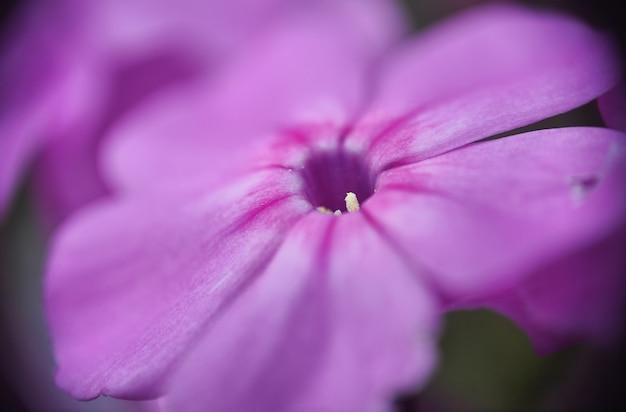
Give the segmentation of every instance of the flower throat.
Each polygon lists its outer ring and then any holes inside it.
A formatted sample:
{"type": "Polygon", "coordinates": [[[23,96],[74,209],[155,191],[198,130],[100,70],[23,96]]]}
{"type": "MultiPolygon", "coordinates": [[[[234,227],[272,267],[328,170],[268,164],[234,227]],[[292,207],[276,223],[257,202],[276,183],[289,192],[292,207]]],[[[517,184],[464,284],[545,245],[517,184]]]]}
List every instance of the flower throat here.
{"type": "Polygon", "coordinates": [[[336,151],[323,151],[313,152],[306,161],[300,172],[304,181],[304,193],[309,202],[319,211],[325,213],[337,214],[357,211],[360,205],[373,194],[374,186],[369,170],[359,155],[342,150],[336,151]]]}

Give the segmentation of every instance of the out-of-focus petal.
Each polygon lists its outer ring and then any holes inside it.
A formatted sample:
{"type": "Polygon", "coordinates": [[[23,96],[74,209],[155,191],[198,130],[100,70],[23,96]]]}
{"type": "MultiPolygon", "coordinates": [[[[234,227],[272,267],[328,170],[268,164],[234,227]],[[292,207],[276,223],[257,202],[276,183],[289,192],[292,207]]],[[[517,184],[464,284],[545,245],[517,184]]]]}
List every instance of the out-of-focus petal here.
{"type": "Polygon", "coordinates": [[[207,410],[232,411],[254,410],[260,412],[336,410],[341,411],[387,410],[392,397],[400,390],[408,390],[424,382],[436,359],[437,317],[434,303],[407,267],[360,215],[356,214],[338,218],[313,212],[297,224],[266,270],[239,298],[198,343],[196,348],[171,378],[171,392],[162,400],[166,410],[203,411],[207,410]]]}
{"type": "Polygon", "coordinates": [[[249,42],[256,35],[279,20],[289,19],[293,13],[322,13],[328,15],[327,19],[345,19],[358,26],[367,36],[367,47],[381,49],[405,32],[406,28],[399,8],[387,0],[345,0],[338,2],[331,0],[232,0],[227,2],[219,0],[182,0],[178,1],[164,0],[110,0],[105,2],[74,0],[55,0],[64,4],[80,21],[84,37],[81,41],[90,47],[95,58],[108,58],[111,52],[121,55],[135,54],[139,51],[159,47],[164,44],[187,50],[192,53],[209,54],[222,60],[229,54],[238,53],[241,46],[249,42]]]}
{"type": "MultiPolygon", "coordinates": [[[[363,35],[353,46],[365,50],[380,50],[399,37],[404,28],[398,8],[383,0],[333,2],[326,0],[238,0],[225,2],[212,0],[184,0],[176,2],[168,0],[104,1],[56,0],[53,6],[60,10],[55,13],[46,12],[49,18],[44,25],[52,32],[66,32],[70,34],[63,41],[49,42],[46,52],[57,58],[64,55],[72,56],[75,65],[82,65],[90,76],[89,83],[97,85],[100,92],[89,94],[81,104],[68,107],[61,98],[55,102],[64,105],[63,116],[67,119],[63,128],[57,126],[53,134],[48,128],[45,133],[50,135],[38,162],[35,178],[38,198],[45,219],[53,227],[79,207],[106,194],[110,188],[101,177],[97,152],[112,125],[156,95],[187,84],[198,90],[201,86],[194,82],[213,76],[214,71],[252,44],[257,36],[281,21],[290,21],[293,15],[316,15],[341,25],[348,21],[363,35]],[[70,28],[63,26],[67,20],[70,28]]],[[[299,51],[303,53],[310,45],[304,43],[299,51]]],[[[189,101],[181,105],[189,109],[189,101]]],[[[261,72],[257,81],[263,80],[261,72]]],[[[315,53],[314,47],[308,52],[315,53]]]]}
{"type": "Polygon", "coordinates": [[[258,172],[202,199],[183,199],[145,198],[122,201],[111,201],[89,209],[66,224],[54,241],[45,281],[46,306],[56,360],[58,364],[57,383],[78,399],[90,399],[102,394],[125,398],[140,399],[158,395],[165,370],[186,350],[186,346],[210,318],[216,315],[244,284],[260,272],[272,256],[287,229],[304,213],[310,210],[310,205],[293,196],[298,184],[293,176],[284,171],[258,172]]]}
{"type": "Polygon", "coordinates": [[[601,95],[617,82],[620,71],[609,40],[579,22],[561,15],[528,10],[511,5],[490,5],[462,14],[428,31],[391,55],[380,72],[381,81],[371,109],[362,121],[366,124],[384,124],[371,135],[353,135],[351,145],[369,145],[371,161],[375,169],[382,169],[392,163],[423,159],[479,139],[514,129],[575,108],[601,95]]]}
{"type": "MultiPolygon", "coordinates": [[[[537,270],[558,258],[594,244],[611,234],[626,217],[626,192],[622,189],[626,170],[626,136],[620,132],[597,128],[565,128],[538,131],[481,143],[476,143],[421,162],[390,170],[380,178],[377,194],[365,203],[365,210],[383,226],[389,237],[417,264],[431,269],[429,281],[451,301],[503,289],[517,284],[522,276],[537,270]]],[[[611,276],[611,271],[602,275],[611,276]]]]}
{"type": "MultiPolygon", "coordinates": [[[[76,73],[67,68],[71,57],[54,55],[51,50],[58,44],[64,42],[67,34],[65,30],[55,30],[47,24],[49,19],[58,19],[60,24],[64,23],[62,11],[45,2],[23,5],[4,28],[2,35],[0,61],[0,141],[0,215],[6,205],[16,182],[26,164],[33,156],[47,132],[57,124],[64,120],[54,116],[59,100],[68,97],[83,95],[85,89],[81,83],[81,76],[70,76],[76,73]]],[[[69,24],[62,26],[67,30],[69,24]]]]}
{"type": "MultiPolygon", "coordinates": [[[[212,66],[210,49],[202,47],[200,40],[206,37],[190,35],[200,30],[200,21],[188,22],[184,30],[182,21],[183,16],[193,16],[197,21],[204,10],[192,0],[177,2],[175,19],[171,10],[164,9],[167,3],[173,8],[173,2],[156,1],[151,5],[141,1],[77,2],[70,0],[60,0],[53,3],[62,10],[56,13],[46,12],[46,25],[52,33],[64,33],[64,38],[55,42],[49,41],[44,51],[54,59],[66,62],[63,75],[66,80],[83,78],[82,84],[94,89],[77,100],[67,93],[71,86],[60,86],[55,105],[50,111],[53,119],[44,131],[41,153],[36,163],[35,184],[38,202],[44,218],[53,227],[79,207],[106,194],[108,190],[100,175],[97,154],[102,139],[108,128],[135,106],[157,93],[206,73],[212,66]]],[[[37,57],[42,53],[30,50],[31,57],[37,57]]]]}
{"type": "Polygon", "coordinates": [[[515,287],[484,296],[477,296],[465,301],[455,302],[451,308],[458,309],[485,307],[499,311],[514,320],[529,336],[537,352],[544,354],[560,349],[570,344],[582,341],[593,342],[599,345],[610,348],[623,337],[624,330],[623,321],[626,286],[625,270],[626,266],[626,256],[623,252],[626,241],[626,231],[623,227],[614,235],[604,241],[584,250],[576,250],[559,260],[546,265],[515,287]]]}
{"type": "MultiPolygon", "coordinates": [[[[13,190],[19,178],[20,173],[28,162],[36,148],[40,137],[35,130],[28,130],[28,123],[17,120],[16,124],[11,120],[4,122],[2,118],[0,128],[0,219],[3,216],[10,201],[13,190]],[[23,133],[26,138],[19,138],[23,133]]],[[[33,113],[32,121],[38,122],[39,113],[33,113]]]]}
{"type": "Polygon", "coordinates": [[[601,114],[607,126],[614,129],[626,132],[626,83],[623,81],[603,95],[598,98],[598,103],[601,114]]]}
{"type": "Polygon", "coordinates": [[[113,187],[146,191],[177,186],[201,179],[205,188],[224,178],[214,170],[227,173],[242,160],[239,154],[252,151],[250,147],[263,140],[265,128],[311,122],[343,125],[354,117],[364,102],[366,68],[388,42],[372,39],[371,27],[363,24],[363,20],[379,9],[364,7],[346,10],[336,5],[325,7],[314,7],[299,9],[250,42],[240,56],[224,67],[205,88],[197,87],[156,99],[117,127],[110,139],[105,168],[113,187]]]}
{"type": "MultiPolygon", "coordinates": [[[[84,83],[88,83],[94,91],[81,99],[91,101],[87,106],[67,96],[58,102],[53,114],[57,118],[64,118],[63,123],[56,122],[55,127],[47,130],[42,152],[36,161],[35,181],[39,204],[47,221],[53,226],[79,207],[108,193],[108,189],[99,171],[99,152],[104,137],[109,129],[135,107],[158,94],[187,83],[202,72],[198,64],[179,51],[163,49],[135,56],[135,60],[121,60],[114,64],[97,68],[86,66],[82,71],[84,83]]],[[[76,73],[73,78],[79,78],[76,73]]]]}

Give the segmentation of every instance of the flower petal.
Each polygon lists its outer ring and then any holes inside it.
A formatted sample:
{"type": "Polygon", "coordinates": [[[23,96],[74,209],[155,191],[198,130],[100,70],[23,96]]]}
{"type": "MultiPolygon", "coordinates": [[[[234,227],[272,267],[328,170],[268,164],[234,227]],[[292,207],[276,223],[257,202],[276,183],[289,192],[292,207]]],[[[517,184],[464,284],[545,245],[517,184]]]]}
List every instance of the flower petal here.
{"type": "Polygon", "coordinates": [[[71,70],[67,67],[73,60],[72,56],[57,56],[50,51],[57,43],[64,43],[67,38],[67,27],[63,26],[65,30],[59,30],[47,24],[49,20],[58,20],[64,23],[62,11],[47,3],[29,4],[18,10],[3,32],[1,45],[3,53],[0,57],[0,134],[0,216],[6,206],[14,186],[26,164],[32,159],[47,132],[63,121],[63,114],[58,112],[58,102],[66,99],[70,100],[78,96],[83,97],[93,89],[85,85],[77,70],[71,70]]]}
{"type": "MultiPolygon", "coordinates": [[[[40,137],[33,131],[27,129],[29,124],[18,120],[14,123],[11,121],[5,123],[3,118],[0,123],[0,220],[8,207],[14,189],[22,171],[35,151],[40,137]],[[10,122],[14,124],[6,124],[10,122]]],[[[36,113],[31,120],[38,121],[33,118],[40,117],[36,113]]]]}
{"type": "MultiPolygon", "coordinates": [[[[418,163],[390,170],[380,178],[377,194],[364,204],[366,211],[379,221],[389,235],[417,264],[432,269],[426,272],[431,282],[451,301],[467,298],[474,294],[484,294],[516,285],[522,277],[554,261],[606,238],[626,219],[626,194],[623,189],[626,177],[626,135],[615,131],[597,128],[564,128],[538,131],[470,145],[418,163]]],[[[602,275],[613,276],[613,271],[602,275]]]]}
{"type": "MultiPolygon", "coordinates": [[[[71,0],[56,0],[52,9],[43,11],[44,22],[35,26],[35,33],[41,35],[42,25],[56,36],[63,34],[62,40],[52,41],[46,38],[44,50],[27,48],[27,57],[32,58],[50,55],[55,59],[72,59],[66,78],[76,78],[79,70],[89,77],[86,83],[98,91],[84,94],[78,105],[66,98],[58,98],[51,103],[62,106],[55,114],[54,127],[41,128],[49,138],[37,163],[36,180],[38,200],[47,220],[54,226],[79,207],[106,194],[109,188],[102,179],[99,168],[99,148],[111,127],[136,108],[160,94],[182,86],[201,88],[196,82],[212,75],[222,65],[248,45],[253,38],[289,13],[303,13],[319,3],[299,0],[239,0],[227,1],[183,0],[176,2],[169,0],[149,0],[90,2],[71,0]],[[56,121],[59,115],[64,118],[63,126],[56,121]]],[[[393,7],[385,7],[380,0],[369,0],[376,9],[389,15],[389,24],[375,27],[367,20],[367,13],[356,7],[357,0],[331,6],[342,11],[337,15],[351,14],[356,23],[366,34],[366,39],[380,48],[398,31],[391,23],[393,7]]],[[[27,60],[16,66],[20,72],[29,65],[27,60]]],[[[26,113],[31,125],[33,120],[32,110],[26,113]]],[[[189,102],[185,100],[181,107],[189,108],[189,102]]],[[[38,74],[26,78],[32,82],[32,77],[44,77],[38,74]]],[[[70,87],[58,87],[63,92],[70,87]]],[[[10,76],[8,81],[13,82],[15,76],[10,76]]]]}
{"type": "Polygon", "coordinates": [[[458,309],[485,307],[499,311],[512,319],[529,334],[537,353],[546,354],[581,341],[593,342],[604,347],[612,347],[621,338],[624,331],[623,318],[625,308],[626,280],[623,273],[626,266],[626,256],[623,251],[626,240],[626,231],[622,228],[613,236],[584,250],[577,250],[573,253],[540,269],[513,288],[455,303],[452,307],[458,309]]]}
{"type": "Polygon", "coordinates": [[[296,225],[267,269],[238,299],[217,323],[211,327],[171,379],[171,392],[162,400],[166,410],[204,411],[209,410],[274,412],[316,410],[343,410],[348,411],[387,410],[394,394],[401,390],[408,390],[423,382],[434,365],[437,323],[434,303],[409,270],[361,216],[355,214],[336,217],[313,212],[296,225]]]}
{"type": "MultiPolygon", "coordinates": [[[[108,189],[100,174],[97,154],[101,141],[109,128],[120,118],[154,94],[184,83],[207,72],[213,63],[211,51],[201,39],[208,37],[197,35],[207,23],[199,20],[207,11],[199,1],[184,0],[176,4],[166,1],[132,1],[83,2],[71,0],[61,0],[54,3],[62,9],[56,20],[48,10],[46,23],[53,32],[65,33],[64,41],[49,42],[45,51],[54,58],[71,60],[66,66],[67,78],[79,78],[77,73],[87,78],[83,83],[95,90],[84,93],[79,102],[66,94],[70,86],[59,87],[61,95],[54,103],[61,108],[55,110],[53,127],[47,127],[43,147],[36,164],[35,182],[38,203],[48,224],[54,226],[79,207],[108,193],[108,189]]],[[[35,58],[38,54],[30,51],[35,58]]]]}
{"type": "Polygon", "coordinates": [[[238,53],[239,48],[266,27],[275,24],[276,19],[283,19],[291,13],[311,13],[320,10],[343,13],[336,17],[350,17],[367,33],[369,47],[380,47],[387,44],[391,38],[396,38],[403,30],[400,12],[385,0],[347,0],[338,4],[332,0],[233,0],[226,2],[218,0],[182,0],[174,2],[170,0],[110,0],[106,2],[86,2],[79,0],[58,0],[54,3],[63,3],[73,14],[74,18],[80,22],[84,36],[82,40],[95,50],[94,57],[109,58],[108,52],[112,51],[124,55],[132,54],[165,44],[173,45],[191,52],[215,56],[221,59],[232,53],[238,53]]]}
{"type": "Polygon", "coordinates": [[[111,185],[115,188],[139,190],[156,190],[201,181],[204,188],[223,179],[220,174],[247,162],[239,156],[265,137],[269,128],[287,126],[296,122],[320,122],[342,125],[359,110],[364,100],[363,87],[367,64],[393,39],[397,29],[383,18],[380,27],[371,25],[379,11],[388,9],[376,0],[354,6],[351,1],[338,4],[316,3],[296,10],[250,42],[224,69],[217,72],[207,86],[184,90],[155,101],[118,126],[111,137],[105,158],[105,168],[111,185]]]}
{"type": "Polygon", "coordinates": [[[107,194],[109,189],[102,178],[99,166],[99,151],[108,130],[118,121],[134,109],[160,93],[189,82],[201,74],[200,65],[178,51],[164,48],[156,51],[146,51],[135,56],[131,59],[103,64],[104,72],[90,79],[90,83],[98,85],[101,93],[90,93],[91,106],[78,105],[68,99],[58,104],[63,105],[71,115],[66,124],[48,131],[42,152],[36,161],[35,180],[39,204],[51,226],[58,224],[74,211],[85,204],[107,194]]]}
{"type": "Polygon", "coordinates": [[[280,243],[286,230],[303,214],[312,209],[307,203],[292,195],[298,184],[294,176],[283,171],[265,171],[247,177],[225,189],[201,199],[182,199],[148,198],[110,201],[94,207],[68,222],[54,241],[45,281],[46,306],[56,359],[58,363],[57,384],[77,398],[90,399],[102,394],[125,398],[141,399],[158,395],[164,372],[178,358],[208,319],[220,312],[225,304],[237,294],[240,287],[261,271],[280,243]]]}
{"type": "Polygon", "coordinates": [[[603,118],[608,127],[625,132],[626,132],[626,118],[623,113],[626,113],[626,83],[622,80],[619,84],[600,97],[598,100],[598,105],[603,118]]]}
{"type": "Polygon", "coordinates": [[[373,168],[379,170],[397,162],[417,161],[492,135],[512,130],[578,107],[601,95],[616,83],[619,76],[619,66],[608,40],[579,22],[561,15],[530,10],[511,5],[489,5],[464,13],[428,31],[390,56],[380,73],[381,82],[370,111],[361,122],[372,125],[377,132],[366,136],[354,136],[352,144],[369,145],[373,168]]]}

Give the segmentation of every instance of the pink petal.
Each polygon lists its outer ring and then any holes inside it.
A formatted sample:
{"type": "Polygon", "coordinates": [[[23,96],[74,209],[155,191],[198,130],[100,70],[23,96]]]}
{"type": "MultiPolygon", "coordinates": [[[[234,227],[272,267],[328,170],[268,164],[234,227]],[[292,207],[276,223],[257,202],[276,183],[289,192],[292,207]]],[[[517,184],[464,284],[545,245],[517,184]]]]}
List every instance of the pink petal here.
{"type": "Polygon", "coordinates": [[[353,137],[352,145],[368,145],[374,169],[383,169],[391,164],[427,158],[470,142],[508,131],[575,108],[598,97],[617,82],[619,71],[611,45],[605,38],[581,23],[561,15],[529,10],[511,5],[492,5],[471,10],[439,25],[404,46],[391,55],[380,72],[381,80],[372,106],[362,122],[373,126],[377,133],[353,137]]]}
{"type": "Polygon", "coordinates": [[[564,128],[538,131],[471,145],[421,162],[391,170],[380,177],[377,192],[365,206],[366,212],[375,218],[401,250],[420,267],[425,268],[430,282],[452,301],[499,290],[516,285],[525,276],[552,262],[606,238],[626,219],[626,194],[623,190],[626,176],[626,136],[619,132],[597,128],[564,128]]]}
{"type": "Polygon", "coordinates": [[[199,75],[200,70],[198,65],[185,56],[174,50],[163,49],[135,56],[134,60],[118,61],[115,65],[92,77],[89,81],[92,87],[98,87],[100,93],[89,93],[90,105],[86,106],[66,99],[57,104],[64,108],[63,113],[69,117],[67,121],[48,132],[41,156],[37,159],[35,180],[39,202],[49,223],[53,226],[61,221],[69,214],[88,202],[104,196],[109,190],[102,178],[99,168],[99,151],[108,129],[136,107],[157,95],[187,82],[199,75]]]}
{"type": "MultiPolygon", "coordinates": [[[[191,32],[199,31],[200,22],[187,26],[187,30],[182,30],[182,19],[188,14],[197,20],[202,14],[198,4],[190,0],[185,0],[176,5],[176,19],[171,12],[174,7],[171,2],[158,1],[148,5],[140,1],[78,2],[62,0],[55,5],[62,6],[61,19],[52,17],[48,10],[47,17],[51,31],[65,34],[63,41],[50,42],[45,51],[57,60],[67,60],[65,75],[67,79],[86,78],[82,83],[93,89],[77,99],[69,93],[70,85],[59,87],[60,94],[55,102],[52,125],[46,128],[43,150],[37,163],[35,178],[38,200],[48,223],[53,227],[79,207],[106,194],[109,190],[99,175],[97,153],[102,139],[108,128],[133,108],[156,93],[181,84],[207,71],[211,64],[207,50],[201,52],[200,41],[192,41],[191,32]],[[69,28],[62,27],[67,20],[69,28]]],[[[37,57],[37,53],[31,51],[32,57],[37,57]]]]}
{"type": "Polygon", "coordinates": [[[599,96],[598,103],[601,114],[607,126],[614,129],[626,132],[626,83],[622,80],[619,84],[600,97],[599,96]]]}
{"type": "Polygon", "coordinates": [[[104,2],[85,2],[81,0],[56,0],[55,3],[65,4],[79,22],[84,36],[82,40],[94,50],[93,57],[109,59],[111,51],[120,55],[131,55],[165,45],[202,55],[208,54],[221,60],[232,54],[237,54],[240,48],[269,26],[273,25],[294,13],[337,13],[336,18],[350,18],[366,32],[369,47],[380,47],[399,35],[404,29],[399,10],[384,0],[348,0],[338,3],[332,0],[232,0],[227,2],[219,0],[111,0],[104,2]]]}
{"type": "Polygon", "coordinates": [[[626,256],[623,251],[626,240],[626,232],[623,228],[614,235],[604,241],[583,250],[576,250],[570,255],[564,257],[543,267],[513,288],[484,296],[478,296],[466,301],[454,302],[453,309],[485,307],[499,311],[512,319],[528,333],[537,352],[544,354],[560,349],[569,344],[589,341],[605,347],[612,347],[621,338],[624,331],[623,318],[625,307],[626,280],[624,276],[626,265],[626,256]]]}
{"type": "Polygon", "coordinates": [[[66,97],[70,99],[83,94],[84,89],[80,85],[82,78],[66,68],[71,57],[54,55],[50,50],[53,46],[66,40],[66,27],[62,30],[56,30],[47,24],[50,19],[64,23],[62,11],[46,3],[23,6],[4,29],[2,39],[0,61],[0,139],[0,216],[3,211],[14,187],[21,173],[38,148],[46,132],[63,120],[55,117],[59,100],[66,97]]]}
{"type": "MultiPolygon", "coordinates": [[[[393,13],[395,9],[378,0],[369,0],[375,10],[384,14],[387,24],[375,26],[367,19],[368,13],[357,7],[356,1],[343,2],[340,6],[325,2],[317,8],[318,2],[286,0],[241,0],[227,1],[184,0],[176,2],[169,0],[113,0],[101,2],[66,0],[55,0],[54,10],[46,9],[41,13],[45,21],[34,28],[39,35],[43,25],[56,36],[64,34],[61,40],[46,42],[44,50],[27,49],[27,56],[34,59],[48,54],[58,60],[72,60],[64,75],[69,79],[76,78],[79,70],[88,77],[86,83],[96,90],[83,96],[78,105],[64,94],[68,86],[59,87],[62,93],[55,101],[54,126],[42,127],[48,139],[37,165],[36,182],[38,198],[47,220],[53,227],[79,207],[106,194],[109,186],[102,181],[98,161],[98,149],[111,127],[135,109],[159,94],[184,85],[199,88],[194,82],[205,76],[211,77],[214,71],[242,49],[267,26],[274,27],[274,22],[292,14],[331,7],[338,9],[336,19],[349,14],[365,34],[364,38],[378,49],[398,35],[397,18],[393,13]],[[64,121],[57,125],[56,117],[63,117],[64,121]]],[[[21,72],[28,62],[23,60],[18,67],[21,72]]]]}
{"type": "Polygon", "coordinates": [[[210,171],[219,170],[225,173],[235,165],[246,162],[239,157],[240,152],[247,152],[266,136],[269,128],[301,123],[319,122],[342,125],[360,109],[365,97],[363,86],[367,66],[393,38],[397,29],[383,18],[378,27],[372,25],[381,7],[368,7],[380,3],[369,0],[368,6],[350,7],[333,4],[322,7],[323,3],[294,12],[248,43],[240,54],[214,76],[207,88],[197,87],[155,100],[117,127],[113,133],[106,157],[105,167],[112,187],[139,190],[156,190],[200,180],[206,188],[224,177],[210,171]]]}
{"type": "MultiPolygon", "coordinates": [[[[2,118],[0,126],[0,219],[2,218],[10,202],[13,190],[17,184],[20,175],[23,170],[35,151],[40,137],[34,130],[28,130],[28,123],[17,120],[16,122],[10,121],[4,122],[2,118]]],[[[39,112],[31,120],[38,124],[39,112]]]]}
{"type": "Polygon", "coordinates": [[[66,224],[53,243],[45,283],[47,312],[58,369],[57,384],[78,399],[90,399],[102,394],[125,398],[143,399],[158,395],[163,375],[207,321],[220,312],[241,287],[262,269],[280,243],[285,232],[310,206],[292,195],[298,184],[293,176],[283,171],[265,171],[249,176],[225,189],[199,199],[167,199],[158,197],[110,201],[89,209],[66,224]]]}
{"type": "Polygon", "coordinates": [[[337,218],[313,212],[296,225],[264,273],[245,291],[216,324],[211,326],[187,359],[171,378],[171,390],[162,402],[166,410],[204,411],[211,410],[227,412],[252,410],[260,412],[343,410],[348,411],[387,410],[394,395],[400,390],[408,390],[424,381],[434,365],[437,329],[434,303],[410,271],[359,214],[337,218]]]}

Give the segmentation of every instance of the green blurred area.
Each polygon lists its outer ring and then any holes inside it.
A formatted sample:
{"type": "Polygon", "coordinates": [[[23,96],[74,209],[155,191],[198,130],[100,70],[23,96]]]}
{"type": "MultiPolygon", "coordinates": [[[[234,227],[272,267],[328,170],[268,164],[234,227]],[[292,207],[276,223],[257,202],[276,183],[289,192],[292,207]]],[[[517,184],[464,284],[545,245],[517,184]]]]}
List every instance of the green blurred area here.
{"type": "Polygon", "coordinates": [[[611,411],[626,410],[624,391],[626,387],[626,364],[624,344],[606,348],[581,345],[567,348],[547,356],[536,355],[527,336],[510,320],[494,312],[482,309],[478,310],[453,312],[446,315],[444,329],[440,341],[440,360],[434,375],[425,389],[415,397],[412,406],[402,406],[398,411],[443,412],[534,411],[611,411]]]}
{"type": "Polygon", "coordinates": [[[573,348],[545,357],[537,357],[526,335],[509,320],[493,312],[486,310],[452,312],[447,315],[444,333],[441,340],[441,357],[439,366],[433,379],[421,396],[420,403],[422,410],[453,411],[479,411],[534,410],[540,406],[557,382],[561,381],[580,350],[573,348]]]}

